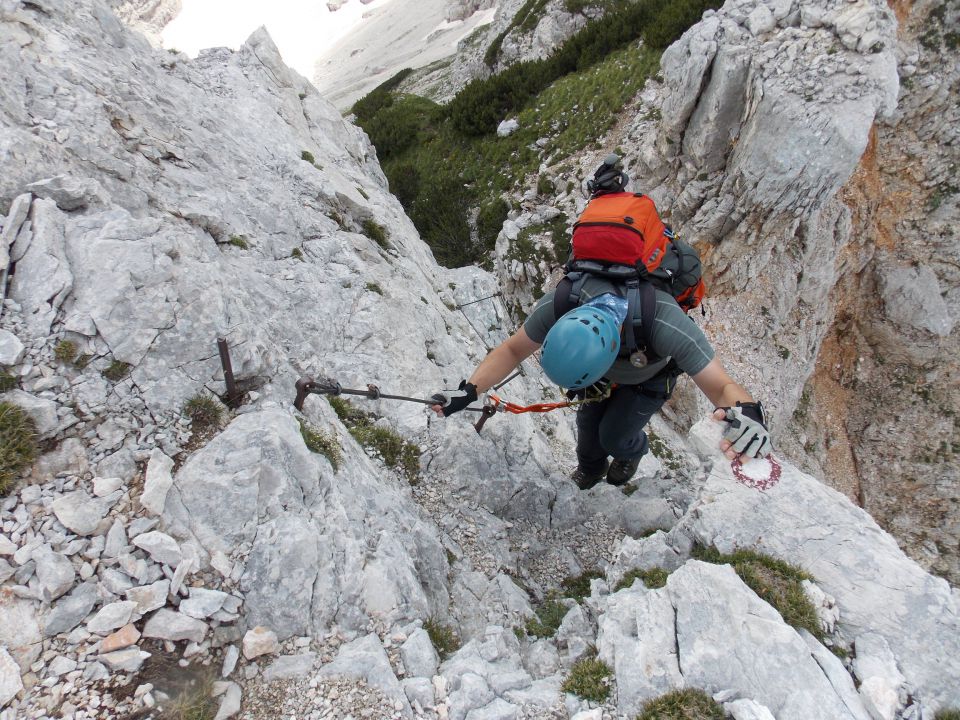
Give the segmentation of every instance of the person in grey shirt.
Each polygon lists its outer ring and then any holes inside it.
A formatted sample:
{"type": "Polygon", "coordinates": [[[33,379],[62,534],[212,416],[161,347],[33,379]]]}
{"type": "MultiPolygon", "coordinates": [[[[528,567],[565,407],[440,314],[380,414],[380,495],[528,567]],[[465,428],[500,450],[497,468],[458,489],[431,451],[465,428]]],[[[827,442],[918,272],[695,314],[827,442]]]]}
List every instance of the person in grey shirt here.
{"type": "MultiPolygon", "coordinates": [[[[658,290],[656,294],[656,308],[651,340],[657,361],[637,367],[626,357],[617,357],[603,375],[612,388],[608,396],[599,401],[580,404],[577,415],[577,468],[571,477],[580,489],[588,489],[605,479],[610,484],[623,485],[633,476],[643,455],[648,451],[648,442],[644,427],[670,396],[679,373],[687,373],[716,408],[714,418],[728,423],[720,448],[729,459],[745,461],[768,454],[771,446],[761,405],[726,372],[700,328],[683,312],[672,296],[658,290]]],[[[523,360],[539,349],[558,320],[554,315],[553,291],[541,298],[521,328],[486,356],[467,381],[462,381],[458,390],[447,390],[433,395],[438,404],[432,406],[437,413],[447,416],[461,410],[511,374],[523,360]]],[[[584,285],[582,303],[606,293],[617,293],[616,288],[608,280],[590,277],[584,285]]]]}

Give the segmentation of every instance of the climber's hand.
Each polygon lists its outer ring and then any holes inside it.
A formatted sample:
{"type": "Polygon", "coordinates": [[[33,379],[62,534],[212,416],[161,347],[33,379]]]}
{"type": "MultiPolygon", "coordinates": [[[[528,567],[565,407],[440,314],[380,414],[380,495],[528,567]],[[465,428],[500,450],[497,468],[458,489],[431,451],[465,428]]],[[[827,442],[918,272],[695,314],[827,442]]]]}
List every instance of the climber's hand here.
{"type": "Polygon", "coordinates": [[[457,390],[446,390],[433,394],[430,399],[437,402],[430,407],[439,415],[448,416],[462,410],[478,399],[476,386],[462,379],[457,390]]]}
{"type": "Polygon", "coordinates": [[[716,408],[712,418],[728,423],[719,447],[729,460],[740,459],[743,463],[752,458],[764,457],[772,451],[772,445],[761,402],[737,403],[735,407],[716,408]]]}

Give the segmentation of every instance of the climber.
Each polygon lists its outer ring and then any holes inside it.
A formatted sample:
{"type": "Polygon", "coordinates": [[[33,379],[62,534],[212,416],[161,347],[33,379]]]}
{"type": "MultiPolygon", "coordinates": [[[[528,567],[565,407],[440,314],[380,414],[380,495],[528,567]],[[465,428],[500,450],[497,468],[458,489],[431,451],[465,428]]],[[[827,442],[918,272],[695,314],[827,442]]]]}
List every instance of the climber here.
{"type": "MultiPolygon", "coordinates": [[[[744,461],[769,454],[771,444],[762,405],[728,375],[700,328],[687,317],[673,295],[658,288],[646,291],[653,300],[628,303],[622,282],[585,271],[577,287],[579,305],[568,311],[557,312],[563,305],[554,298],[558,290],[544,294],[520,329],[487,355],[467,380],[461,381],[458,389],[435,393],[432,409],[439,415],[448,416],[462,410],[514,371],[519,364],[542,346],[541,365],[549,378],[571,392],[594,400],[580,404],[577,413],[577,467],[571,477],[580,489],[589,489],[605,479],[608,484],[622,486],[632,478],[649,445],[644,427],[672,394],[677,376],[686,372],[715,407],[713,418],[728,423],[719,447],[730,460],[744,461]],[[642,332],[642,342],[631,339],[639,330],[643,314],[653,316],[642,332]],[[633,312],[632,332],[624,322],[631,304],[633,312]]],[[[622,171],[610,172],[620,161],[614,154],[599,168],[590,183],[591,203],[609,193],[612,200],[624,199],[627,176],[622,171]]],[[[575,225],[573,254],[577,256],[577,230],[575,225]]],[[[592,232],[602,223],[591,223],[592,232]]]]}

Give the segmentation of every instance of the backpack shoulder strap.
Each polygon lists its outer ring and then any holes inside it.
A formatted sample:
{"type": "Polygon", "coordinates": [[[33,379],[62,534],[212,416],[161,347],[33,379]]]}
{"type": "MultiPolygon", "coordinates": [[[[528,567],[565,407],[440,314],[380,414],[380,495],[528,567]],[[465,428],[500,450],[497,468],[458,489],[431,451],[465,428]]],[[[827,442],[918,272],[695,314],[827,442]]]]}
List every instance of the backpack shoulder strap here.
{"type": "Polygon", "coordinates": [[[554,318],[558,319],[571,310],[579,306],[582,294],[582,289],[587,277],[586,273],[578,272],[569,272],[559,282],[554,293],[553,304],[554,318]]]}
{"type": "Polygon", "coordinates": [[[634,279],[626,282],[628,307],[627,317],[633,321],[624,324],[622,344],[625,349],[625,354],[629,355],[638,349],[643,350],[649,359],[656,357],[652,344],[653,327],[656,315],[656,297],[654,285],[646,280],[634,279]],[[636,329],[639,321],[639,335],[636,329]]]}

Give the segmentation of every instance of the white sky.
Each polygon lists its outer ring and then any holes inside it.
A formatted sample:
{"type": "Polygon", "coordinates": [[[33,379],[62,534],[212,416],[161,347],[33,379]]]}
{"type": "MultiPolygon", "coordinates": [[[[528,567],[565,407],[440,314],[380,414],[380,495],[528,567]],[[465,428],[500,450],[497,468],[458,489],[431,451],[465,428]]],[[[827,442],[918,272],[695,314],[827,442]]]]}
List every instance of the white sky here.
{"type": "Polygon", "coordinates": [[[338,11],[331,13],[327,8],[325,0],[183,0],[181,13],[164,29],[162,36],[164,47],[173,48],[193,56],[202,48],[224,46],[236,49],[261,25],[265,25],[287,64],[309,79],[313,78],[315,61],[360,22],[363,13],[391,0],[379,0],[363,6],[358,0],[350,0],[338,11]]]}

